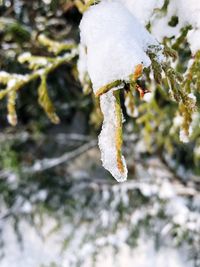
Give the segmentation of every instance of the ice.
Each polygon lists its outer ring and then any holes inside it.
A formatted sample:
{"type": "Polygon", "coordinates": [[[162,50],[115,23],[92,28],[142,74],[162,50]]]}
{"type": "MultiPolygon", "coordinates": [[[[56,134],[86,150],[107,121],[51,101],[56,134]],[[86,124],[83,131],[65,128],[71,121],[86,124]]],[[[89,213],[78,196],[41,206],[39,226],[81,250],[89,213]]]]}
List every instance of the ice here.
{"type": "Polygon", "coordinates": [[[132,13],[122,4],[113,0],[112,2],[103,2],[90,8],[84,15],[80,25],[81,35],[81,43],[87,47],[87,69],[92,82],[94,91],[111,82],[117,80],[129,80],[129,76],[134,72],[135,68],[139,63],[146,67],[151,63],[149,58],[145,52],[150,45],[158,45],[158,43],[132,13]]]}
{"type": "Polygon", "coordinates": [[[101,133],[100,132],[99,139],[99,145],[102,155],[102,157],[101,157],[104,168],[108,170],[118,182],[122,182],[126,180],[127,178],[127,171],[126,164],[124,159],[123,157],[123,161],[124,173],[120,172],[117,165],[117,157],[115,143],[116,120],[115,111],[115,99],[113,95],[112,91],[109,92],[101,96],[100,100],[101,108],[102,112],[104,116],[104,120],[101,133]]]}

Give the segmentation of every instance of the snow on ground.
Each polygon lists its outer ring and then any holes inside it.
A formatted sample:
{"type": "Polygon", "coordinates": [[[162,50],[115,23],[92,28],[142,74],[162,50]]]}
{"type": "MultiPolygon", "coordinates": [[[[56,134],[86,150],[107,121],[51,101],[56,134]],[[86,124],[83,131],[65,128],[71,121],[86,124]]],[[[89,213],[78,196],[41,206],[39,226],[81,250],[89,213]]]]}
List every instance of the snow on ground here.
{"type": "MultiPolygon", "coordinates": [[[[60,254],[60,243],[63,233],[55,234],[43,241],[36,232],[29,226],[25,223],[23,223],[23,229],[24,235],[23,237],[25,241],[23,250],[21,250],[17,242],[16,237],[10,224],[7,224],[4,230],[4,234],[6,238],[6,254],[0,264],[1,267],[38,267],[42,264],[49,264],[52,262],[56,262],[59,267],[71,267],[70,259],[71,261],[74,256],[73,251],[70,256],[70,248],[64,255],[60,254]]],[[[177,250],[171,247],[162,247],[158,250],[155,249],[154,242],[151,238],[144,236],[139,239],[138,246],[131,251],[128,246],[124,245],[117,256],[113,259],[113,251],[110,249],[105,249],[98,255],[96,267],[111,267],[115,266],[122,267],[161,267],[189,267],[191,266],[183,255],[183,251],[177,250]]],[[[88,258],[83,267],[92,267],[92,259],[88,258]]],[[[81,252],[76,250],[77,255],[81,252]]]]}
{"type": "MultiPolygon", "coordinates": [[[[69,219],[64,216],[62,220],[62,225],[61,229],[49,235],[52,229],[56,227],[56,222],[53,218],[44,215],[43,226],[41,230],[41,235],[31,226],[21,219],[19,227],[24,239],[22,251],[18,243],[16,235],[13,230],[13,223],[10,218],[5,221],[1,221],[1,227],[5,244],[4,250],[5,256],[0,262],[0,267],[41,267],[40,264],[49,264],[55,261],[59,267],[74,267],[77,259],[83,259],[87,261],[80,267],[92,267],[92,260],[91,256],[97,246],[99,253],[97,257],[97,263],[96,267],[166,267],[192,267],[188,261],[188,248],[177,249],[174,245],[176,242],[170,239],[170,231],[173,227],[174,223],[182,229],[187,229],[195,235],[196,231],[200,227],[199,208],[199,193],[194,200],[194,210],[189,210],[183,194],[195,195],[195,189],[186,187],[173,178],[172,174],[158,158],[152,158],[147,161],[143,160],[141,164],[136,164],[135,175],[137,176],[122,184],[115,183],[110,189],[112,194],[109,193],[107,185],[105,181],[104,190],[98,201],[93,210],[90,206],[82,212],[92,213],[94,217],[89,225],[81,220],[77,227],[69,223],[69,219]],[[137,240],[137,246],[131,249],[125,243],[129,234],[129,226],[134,229],[143,222],[147,214],[155,217],[159,209],[159,201],[155,199],[155,205],[146,206],[141,205],[135,210],[133,205],[131,212],[128,194],[133,190],[139,190],[143,196],[153,199],[157,196],[163,202],[167,202],[166,208],[169,218],[162,224],[156,216],[154,226],[157,234],[160,233],[159,240],[158,250],[155,246],[155,236],[145,234],[146,230],[140,232],[140,236],[137,240]],[[114,233],[108,230],[109,235],[105,236],[101,232],[98,236],[97,229],[97,224],[107,229],[115,222],[116,210],[120,200],[127,209],[127,220],[125,220],[125,224],[117,218],[118,226],[114,233]],[[62,254],[61,252],[61,243],[69,237],[73,237],[62,254]],[[114,259],[112,245],[119,248],[119,253],[114,259]],[[93,235],[92,240],[85,238],[87,235],[93,235]],[[108,243],[108,248],[104,246],[108,243]]],[[[99,166],[98,148],[93,148],[85,154],[83,154],[68,165],[68,173],[71,175],[76,172],[76,182],[73,192],[73,196],[77,195],[76,201],[81,200],[85,195],[81,178],[89,171],[89,177],[98,177],[102,182],[102,177],[98,167],[97,169],[93,166],[99,166]]],[[[95,198],[98,194],[98,184],[95,185],[95,179],[91,179],[91,183],[84,185],[87,191],[90,185],[93,189],[95,198]]],[[[26,205],[22,207],[23,212],[30,212],[30,207],[26,205]]],[[[46,194],[44,191],[39,193],[42,200],[46,194]]],[[[80,210],[74,213],[74,218],[79,217],[80,210]]],[[[129,165],[134,159],[129,156],[129,165]]]]}

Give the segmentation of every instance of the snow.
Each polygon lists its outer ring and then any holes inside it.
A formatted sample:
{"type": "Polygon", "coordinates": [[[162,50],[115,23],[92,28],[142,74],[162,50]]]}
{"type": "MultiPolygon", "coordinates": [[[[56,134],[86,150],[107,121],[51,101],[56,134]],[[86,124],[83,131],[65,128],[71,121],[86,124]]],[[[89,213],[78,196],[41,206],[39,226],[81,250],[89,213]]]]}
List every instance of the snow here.
{"type": "Polygon", "coordinates": [[[179,134],[179,138],[181,142],[186,143],[190,142],[189,141],[189,138],[184,129],[181,129],[179,134]]]}
{"type": "Polygon", "coordinates": [[[200,1],[198,0],[176,0],[175,3],[176,1],[178,11],[178,15],[180,19],[180,21],[183,25],[190,24],[194,27],[200,27],[200,16],[199,18],[200,12],[200,1]]]}
{"type": "MultiPolygon", "coordinates": [[[[187,34],[187,39],[190,45],[190,49],[194,55],[200,48],[200,0],[170,0],[167,10],[167,14],[163,13],[163,17],[161,14],[154,16],[151,22],[152,34],[160,41],[162,41],[164,37],[179,37],[181,29],[188,25],[191,25],[193,29],[189,31],[188,36],[187,34]],[[173,16],[178,16],[178,23],[176,26],[172,27],[168,24],[172,17],[173,16]]],[[[138,3],[140,6],[140,1],[138,3]]]]}
{"type": "Polygon", "coordinates": [[[118,0],[121,2],[125,5],[128,9],[140,22],[144,24],[148,24],[149,21],[151,16],[152,16],[153,12],[156,8],[161,8],[164,3],[164,0],[147,0],[149,1],[143,0],[139,0],[141,1],[135,0],[118,0]]]}
{"type": "Polygon", "coordinates": [[[197,100],[195,95],[192,93],[191,93],[187,96],[196,103],[196,99],[197,100]]]}
{"type": "Polygon", "coordinates": [[[87,69],[93,85],[94,92],[101,87],[115,80],[124,80],[129,81],[129,76],[134,72],[135,68],[138,64],[143,64],[143,66],[148,67],[151,63],[149,58],[145,52],[150,45],[158,45],[158,43],[142,25],[134,15],[130,13],[126,7],[120,3],[116,2],[103,2],[90,8],[84,15],[80,24],[81,36],[81,43],[87,47],[87,69]]]}
{"type": "Polygon", "coordinates": [[[26,52],[22,53],[18,58],[19,63],[20,62],[24,62],[30,59],[32,55],[31,54],[30,52],[26,52]]]}
{"type": "Polygon", "coordinates": [[[8,78],[10,76],[9,73],[8,73],[4,71],[0,71],[0,78],[4,79],[2,78],[8,78]]]}
{"type": "Polygon", "coordinates": [[[188,40],[190,44],[191,51],[195,54],[200,48],[200,1],[198,0],[192,0],[188,1],[182,0],[177,0],[178,14],[180,21],[181,24],[184,25],[191,25],[193,26],[193,30],[189,32],[188,36],[188,40]]]}
{"type": "Polygon", "coordinates": [[[83,45],[79,45],[79,57],[77,65],[78,69],[79,79],[81,83],[84,83],[86,74],[87,74],[87,69],[86,58],[87,54],[86,56],[86,50],[84,46],[83,45]]]}
{"type": "MultiPolygon", "coordinates": [[[[68,247],[68,253],[60,253],[60,242],[67,232],[71,231],[69,224],[60,232],[42,240],[33,228],[26,223],[21,224],[21,228],[23,229],[23,235],[24,241],[23,250],[20,250],[19,244],[17,242],[15,234],[9,222],[4,229],[4,234],[6,237],[6,247],[7,251],[5,257],[1,261],[1,267],[8,267],[12,266],[19,267],[26,267],[47,266],[51,266],[52,261],[58,263],[58,266],[63,267],[76,266],[72,264],[73,252],[72,247],[68,247]]],[[[193,265],[186,261],[185,256],[182,255],[183,251],[170,247],[165,246],[158,250],[155,247],[153,238],[146,236],[141,236],[138,242],[138,246],[131,251],[124,243],[119,252],[114,261],[113,256],[113,251],[111,247],[106,248],[99,253],[95,266],[99,267],[103,266],[107,267],[116,266],[116,259],[118,263],[117,266],[122,267],[122,266],[131,267],[134,265],[138,267],[153,267],[157,266],[172,267],[189,267],[193,265]]],[[[84,249],[78,251],[86,255],[90,254],[91,249],[91,244],[86,243],[83,248],[84,249]]],[[[92,258],[87,257],[88,260],[81,266],[86,267],[94,266],[93,263],[92,258]]],[[[46,218],[45,222],[52,227],[52,223],[51,218],[46,218]]],[[[119,237],[126,236],[126,232],[119,232],[119,237]]],[[[99,238],[97,243],[99,242],[101,246],[105,239],[99,238]]],[[[80,229],[80,235],[82,235],[83,229],[80,229]]]]}
{"type": "Polygon", "coordinates": [[[154,96],[155,95],[151,92],[147,92],[149,93],[144,94],[143,100],[148,103],[152,101],[154,96]]]}
{"type": "Polygon", "coordinates": [[[194,29],[189,32],[188,35],[188,41],[190,45],[190,48],[194,55],[199,49],[200,51],[200,28],[196,29],[194,29]]]}
{"type": "Polygon", "coordinates": [[[14,87],[16,84],[17,80],[15,79],[10,79],[8,83],[8,88],[14,87]]]}

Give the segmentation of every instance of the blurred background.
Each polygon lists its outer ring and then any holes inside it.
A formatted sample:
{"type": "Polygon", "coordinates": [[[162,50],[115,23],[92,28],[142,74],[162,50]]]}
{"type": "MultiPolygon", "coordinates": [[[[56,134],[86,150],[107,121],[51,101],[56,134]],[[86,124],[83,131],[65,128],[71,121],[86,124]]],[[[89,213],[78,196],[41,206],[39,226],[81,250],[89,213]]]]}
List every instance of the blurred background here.
{"type": "MultiPolygon", "coordinates": [[[[89,266],[164,267],[200,267],[200,136],[199,117],[197,113],[195,130],[189,143],[185,145],[179,141],[178,131],[174,125],[176,106],[158,86],[151,102],[138,101],[140,96],[136,96],[138,114],[137,118],[129,119],[124,108],[126,122],[124,126],[124,153],[127,160],[129,171],[128,182],[119,185],[101,165],[100,154],[97,144],[97,137],[100,131],[102,118],[97,102],[89,91],[83,94],[81,85],[77,77],[76,61],[58,67],[48,77],[47,83],[50,95],[61,120],[59,125],[52,124],[37,103],[37,94],[38,80],[33,81],[20,90],[17,100],[18,123],[16,127],[9,126],[7,120],[6,100],[1,100],[0,106],[0,267],[58,267],[89,266]]],[[[49,57],[53,55],[37,43],[37,36],[41,33],[56,41],[71,40],[79,42],[79,23],[82,16],[74,2],[65,0],[0,0],[0,71],[23,74],[29,72],[27,66],[18,63],[17,58],[21,53],[29,51],[34,55],[49,57]]],[[[182,39],[182,44],[176,48],[180,58],[178,69],[184,68],[182,63],[191,57],[187,44],[182,39]]],[[[198,102],[200,96],[197,92],[198,102]]]]}

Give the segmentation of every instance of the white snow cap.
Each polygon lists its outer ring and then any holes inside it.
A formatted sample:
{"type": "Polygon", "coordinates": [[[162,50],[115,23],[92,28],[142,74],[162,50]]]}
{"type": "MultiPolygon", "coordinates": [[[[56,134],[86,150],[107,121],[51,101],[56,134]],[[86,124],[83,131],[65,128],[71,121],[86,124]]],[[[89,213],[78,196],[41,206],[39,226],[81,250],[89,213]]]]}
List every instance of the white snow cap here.
{"type": "Polygon", "coordinates": [[[135,17],[138,18],[141,23],[146,24],[149,22],[151,15],[152,17],[153,11],[157,8],[161,8],[164,3],[164,0],[119,0],[120,2],[124,4],[135,17]]]}
{"type": "MultiPolygon", "coordinates": [[[[170,0],[167,10],[167,13],[162,16],[158,15],[152,22],[151,27],[152,25],[152,32],[155,37],[160,41],[165,37],[170,37],[179,35],[182,28],[188,25],[191,25],[193,29],[188,33],[187,39],[190,45],[190,49],[194,55],[200,48],[200,0],[170,0]],[[176,26],[172,27],[168,24],[173,16],[178,16],[178,22],[176,26]]],[[[126,0],[120,0],[125,2],[126,0]]],[[[129,3],[131,0],[127,0],[129,3]]],[[[140,1],[138,1],[138,2],[140,6],[140,1]]]]}
{"type": "Polygon", "coordinates": [[[136,66],[137,65],[142,63],[146,68],[151,63],[149,58],[145,52],[149,45],[158,45],[157,41],[155,40],[145,28],[124,5],[116,1],[110,2],[103,2],[90,8],[87,12],[84,13],[80,26],[81,34],[81,43],[87,47],[87,69],[92,82],[94,91],[111,82],[117,80],[129,80],[129,75],[133,73],[136,66]]]}

